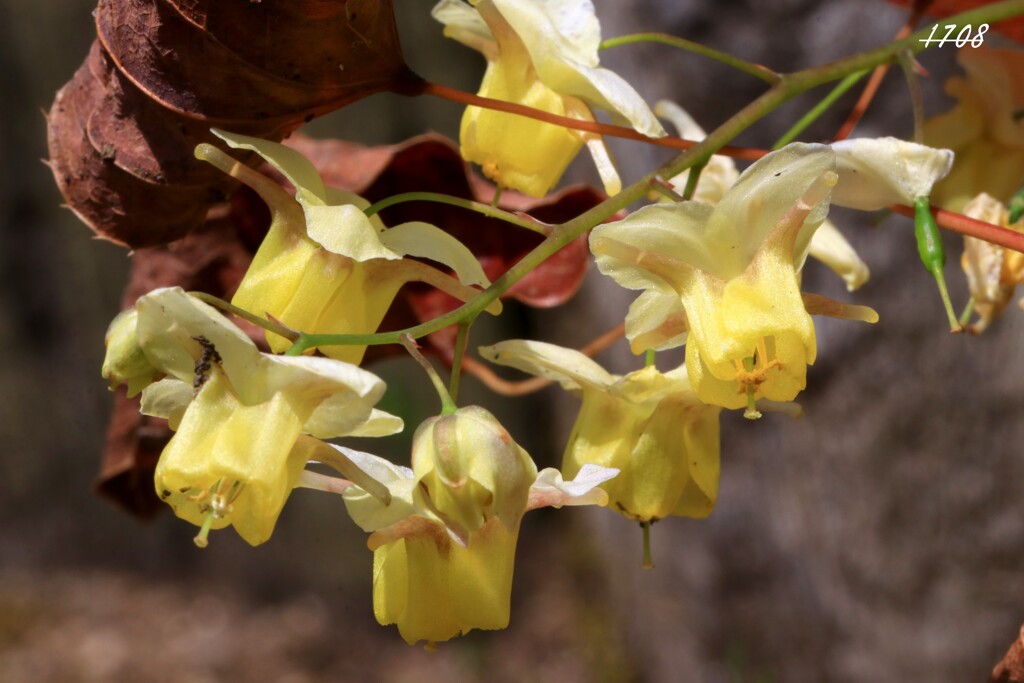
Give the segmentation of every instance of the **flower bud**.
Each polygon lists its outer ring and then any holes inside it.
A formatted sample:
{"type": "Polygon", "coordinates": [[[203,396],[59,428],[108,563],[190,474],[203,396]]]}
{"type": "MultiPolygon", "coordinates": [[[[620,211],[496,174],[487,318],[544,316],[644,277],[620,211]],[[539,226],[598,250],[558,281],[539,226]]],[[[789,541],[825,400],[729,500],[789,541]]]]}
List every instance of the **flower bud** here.
{"type": "Polygon", "coordinates": [[[150,363],[138,342],[136,333],[138,316],[137,310],[133,307],[118,314],[113,320],[108,328],[105,339],[106,353],[102,368],[102,376],[108,380],[111,390],[122,384],[127,384],[127,397],[133,397],[152,382],[158,372],[150,363]]]}
{"type": "Polygon", "coordinates": [[[436,514],[460,540],[478,530],[490,519],[496,517],[510,530],[515,528],[526,509],[530,487],[537,476],[536,466],[530,457],[488,411],[476,406],[469,406],[451,414],[430,418],[421,425],[414,436],[412,459],[413,472],[418,485],[414,493],[418,503],[436,514]]]}

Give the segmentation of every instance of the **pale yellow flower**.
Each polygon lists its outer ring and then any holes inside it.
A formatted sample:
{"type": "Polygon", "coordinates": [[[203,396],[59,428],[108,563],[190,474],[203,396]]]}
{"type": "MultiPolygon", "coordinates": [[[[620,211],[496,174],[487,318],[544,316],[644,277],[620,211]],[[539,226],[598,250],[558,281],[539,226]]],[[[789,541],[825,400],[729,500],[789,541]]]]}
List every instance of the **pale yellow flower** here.
{"type": "Polygon", "coordinates": [[[601,486],[609,494],[609,505],[628,518],[647,523],[672,515],[701,518],[710,514],[717,499],[720,468],[719,407],[700,402],[689,383],[685,366],[664,374],[652,366],[621,376],[609,374],[599,364],[577,351],[535,341],[511,340],[480,349],[481,355],[491,361],[560,382],[565,389],[581,395],[582,404],[563,457],[562,475],[574,478],[587,464],[617,468],[621,473],[601,486]]]}
{"type": "MultiPolygon", "coordinates": [[[[630,125],[645,135],[657,138],[666,134],[646,104],[625,80],[599,65],[600,28],[591,0],[471,0],[470,5],[460,0],[443,0],[433,9],[433,16],[445,26],[445,34],[483,53],[489,63],[479,92],[481,96],[517,103],[558,115],[593,122],[592,107],[608,111],[616,121],[630,125]]],[[[481,165],[485,174],[501,186],[541,197],[559,181],[566,167],[586,141],[609,194],[616,194],[622,185],[600,138],[531,119],[477,107],[468,107],[463,117],[460,134],[463,158],[481,165]]]]}
{"type": "MultiPolygon", "coordinates": [[[[714,207],[695,201],[647,206],[618,222],[598,226],[591,233],[591,247],[600,269],[625,287],[646,290],[630,309],[625,328],[634,352],[686,345],[686,362],[691,382],[702,401],[732,409],[747,406],[749,416],[757,415],[752,403],[761,398],[783,402],[792,400],[806,385],[806,368],[817,356],[814,328],[799,289],[799,276],[816,230],[824,221],[831,202],[868,211],[896,203],[911,203],[947,172],[953,154],[888,138],[879,140],[854,140],[829,146],[795,143],[768,155],[747,169],[714,207]]],[[[837,316],[874,322],[878,315],[869,309],[835,304],[817,296],[813,299],[830,305],[816,308],[837,316]]]]}
{"type": "Polygon", "coordinates": [[[966,47],[957,52],[957,60],[966,72],[966,77],[953,77],[946,82],[946,92],[957,99],[957,105],[951,110],[927,120],[924,131],[926,144],[954,149],[957,157],[951,173],[937,185],[932,195],[933,203],[953,211],[961,211],[968,201],[983,192],[1005,203],[1024,183],[1024,124],[1021,120],[1021,113],[1024,108],[1024,51],[983,47],[966,47]]]}
{"type": "Polygon", "coordinates": [[[556,469],[546,469],[538,473],[532,461],[490,415],[478,408],[464,408],[466,420],[457,417],[442,424],[436,420],[416,433],[413,463],[420,474],[372,455],[335,447],[359,468],[387,487],[391,494],[390,506],[354,485],[343,493],[352,520],[371,535],[368,546],[374,551],[373,588],[375,617],[382,625],[395,624],[407,643],[445,641],[475,629],[500,629],[508,626],[515,551],[522,516],[530,509],[545,506],[605,504],[608,498],[597,486],[616,474],[614,469],[587,466],[573,481],[564,481],[556,469]]]}
{"type": "MultiPolygon", "coordinates": [[[[297,188],[294,199],[273,181],[225,157],[211,146],[197,148],[197,153],[249,185],[262,197],[272,212],[272,223],[231,303],[258,315],[268,314],[293,330],[319,334],[375,333],[399,289],[408,282],[425,281],[464,301],[479,293],[469,285],[489,285],[477,258],[462,244],[438,227],[422,222],[409,222],[387,229],[378,217],[364,215],[369,203],[358,195],[326,186],[311,163],[299,153],[280,144],[222,131],[213,131],[233,148],[255,151],[278,170],[297,188]],[[403,256],[423,257],[442,263],[454,271],[458,280],[428,265],[403,256]]],[[[365,345],[323,346],[320,351],[332,358],[358,364],[365,351],[365,345]]],[[[275,352],[284,352],[291,344],[286,338],[267,332],[268,343],[275,352]]],[[[490,312],[500,311],[500,302],[488,308],[490,312]]]]}
{"type": "Polygon", "coordinates": [[[373,408],[386,389],[381,379],[348,363],[315,357],[286,358],[261,353],[249,338],[214,309],[177,288],[156,290],[140,298],[135,305],[137,343],[152,368],[167,377],[146,387],[142,396],[142,412],[167,419],[175,433],[158,460],[155,476],[156,492],[180,517],[202,528],[196,543],[205,544],[207,531],[232,525],[246,541],[256,546],[269,538],[281,510],[307,461],[317,450],[328,447],[318,439],[346,435],[386,435],[401,430],[402,420],[373,408]]]}

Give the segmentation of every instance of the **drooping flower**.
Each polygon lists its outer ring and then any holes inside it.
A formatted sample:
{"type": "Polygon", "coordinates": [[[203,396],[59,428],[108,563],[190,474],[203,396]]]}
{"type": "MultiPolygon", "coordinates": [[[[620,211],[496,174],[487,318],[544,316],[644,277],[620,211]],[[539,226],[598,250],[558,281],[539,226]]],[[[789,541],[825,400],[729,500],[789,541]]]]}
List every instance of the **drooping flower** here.
{"type": "Polygon", "coordinates": [[[957,99],[957,105],[951,110],[930,119],[925,125],[924,134],[926,144],[948,147],[956,152],[956,161],[948,177],[936,186],[932,196],[934,203],[952,211],[960,211],[973,198],[983,192],[1005,203],[1024,183],[1024,125],[1021,121],[1021,113],[1024,108],[1024,51],[983,47],[966,47],[957,52],[957,60],[966,72],[966,77],[953,77],[946,82],[946,92],[957,99]]]}
{"type": "MultiPolygon", "coordinates": [[[[593,122],[592,106],[607,111],[616,119],[653,138],[666,134],[646,104],[625,80],[599,65],[600,28],[591,0],[471,0],[470,5],[460,0],[440,0],[432,15],[445,26],[445,35],[483,53],[489,63],[478,95],[528,106],[554,114],[593,122]]],[[[540,197],[557,183],[569,163],[587,142],[609,194],[617,194],[621,185],[601,138],[519,116],[470,106],[463,116],[460,133],[463,158],[481,165],[485,174],[499,185],[540,197]]]]}
{"type": "Polygon", "coordinates": [[[401,420],[373,408],[386,389],[381,379],[348,363],[315,357],[286,358],[261,353],[249,338],[214,309],[177,288],[157,289],[137,300],[136,342],[151,366],[166,377],[143,390],[142,412],[167,419],[175,433],[159,458],[155,475],[156,493],[174,509],[176,515],[202,528],[196,542],[205,545],[207,531],[231,525],[249,543],[256,546],[269,538],[281,510],[307,460],[326,445],[318,439],[350,434],[383,435],[401,430],[401,420]]]}
{"type": "MultiPolygon", "coordinates": [[[[646,206],[622,221],[597,227],[591,234],[591,247],[601,271],[626,287],[656,292],[635,303],[627,320],[627,334],[632,338],[657,332],[665,320],[650,319],[650,306],[675,295],[687,321],[686,366],[697,394],[704,402],[729,408],[740,408],[759,398],[789,402],[804,388],[806,367],[816,356],[815,330],[801,298],[797,278],[811,235],[825,217],[829,194],[837,179],[834,156],[825,146],[790,146],[753,164],[714,208],[699,202],[646,206]]],[[[666,339],[648,341],[654,349],[681,340],[681,331],[666,339]]]]}
{"type": "MultiPolygon", "coordinates": [[[[840,182],[832,197],[833,203],[871,211],[895,203],[912,204],[919,195],[927,195],[935,179],[947,173],[953,156],[949,153],[893,138],[845,140],[833,144],[840,182]]],[[[845,281],[849,292],[856,290],[869,279],[869,269],[835,225],[826,218],[811,237],[808,254],[824,263],[845,281]]],[[[737,181],[739,174],[732,159],[723,155],[713,155],[702,171],[691,199],[715,206],[737,181]]],[[[694,140],[704,140],[705,132],[684,109],[669,101],[660,101],[654,109],[657,114],[671,121],[682,137],[694,140]]],[[[684,192],[690,174],[688,170],[670,179],[670,183],[678,193],[684,192]]]]}
{"type": "Polygon", "coordinates": [[[626,517],[641,522],[651,522],[671,515],[701,518],[711,513],[717,498],[720,467],[719,407],[701,403],[689,384],[685,365],[663,375],[653,366],[622,376],[609,374],[599,364],[577,351],[537,341],[512,340],[479,349],[483,358],[557,381],[566,389],[581,395],[583,401],[562,460],[562,475],[574,478],[587,464],[618,468],[621,473],[601,486],[609,494],[609,504],[626,517]]]}
{"type": "MultiPolygon", "coordinates": [[[[413,221],[387,229],[377,216],[364,215],[369,203],[355,194],[325,186],[311,163],[296,151],[279,144],[245,136],[214,131],[232,147],[255,151],[285,176],[297,189],[294,199],[272,180],[235,162],[212,146],[199,146],[197,154],[253,188],[269,206],[273,221],[231,303],[256,314],[268,314],[292,329],[319,334],[374,333],[402,285],[416,280],[428,283],[464,301],[479,293],[469,285],[489,285],[477,259],[457,240],[433,225],[413,221]],[[421,262],[403,256],[425,257],[451,267],[458,280],[421,262]]],[[[332,358],[358,364],[365,351],[364,345],[324,346],[321,351],[332,358]]],[[[287,339],[268,332],[267,339],[273,351],[282,352],[291,344],[287,339]]],[[[488,311],[499,312],[501,303],[495,302],[488,311]]]]}
{"type": "Polygon", "coordinates": [[[608,498],[597,486],[616,474],[616,469],[585,467],[573,481],[565,482],[556,469],[546,469],[538,473],[531,459],[489,413],[479,408],[464,408],[454,414],[437,418],[419,429],[414,439],[413,470],[370,455],[335,446],[362,470],[387,487],[391,494],[390,506],[353,485],[344,492],[345,504],[352,519],[371,535],[368,545],[374,552],[374,612],[381,625],[395,624],[408,644],[442,642],[475,629],[500,629],[508,626],[515,551],[522,516],[530,509],[545,506],[605,504],[608,498]]]}
{"type": "MultiPolygon", "coordinates": [[[[976,334],[983,332],[1002,312],[1013,298],[1016,287],[1024,282],[1024,254],[977,238],[966,236],[961,262],[974,304],[974,310],[979,320],[968,327],[969,331],[976,334]]],[[[1019,220],[1013,224],[1009,224],[1009,213],[1006,206],[994,197],[984,193],[971,200],[963,209],[963,213],[969,217],[1011,229],[1017,232],[1024,232],[1024,224],[1019,220]]]]}
{"type": "Polygon", "coordinates": [[[634,353],[686,345],[686,362],[691,382],[702,401],[729,408],[748,407],[748,415],[754,416],[753,403],[760,398],[790,402],[805,386],[806,366],[815,360],[816,340],[808,309],[845,318],[875,322],[878,314],[864,307],[846,306],[816,295],[801,297],[798,278],[813,235],[824,220],[831,201],[852,208],[872,210],[896,203],[912,203],[918,196],[927,196],[933,183],[948,172],[953,153],[888,138],[847,141],[829,146],[794,143],[766,156],[746,170],[715,207],[695,201],[647,206],[616,223],[599,226],[591,233],[591,247],[600,270],[627,288],[646,290],[631,306],[625,328],[634,353]]]}

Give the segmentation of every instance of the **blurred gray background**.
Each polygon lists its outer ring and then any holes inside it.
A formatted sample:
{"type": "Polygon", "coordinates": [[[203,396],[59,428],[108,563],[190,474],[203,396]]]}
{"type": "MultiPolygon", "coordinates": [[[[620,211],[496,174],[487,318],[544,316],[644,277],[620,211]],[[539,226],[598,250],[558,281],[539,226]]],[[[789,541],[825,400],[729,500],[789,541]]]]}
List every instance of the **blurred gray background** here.
{"type": "MultiPolygon", "coordinates": [[[[1024,315],[1014,307],[981,338],[948,335],[933,283],[916,261],[910,221],[841,213],[833,215],[873,270],[872,280],[852,298],[821,265],[807,266],[806,289],[876,307],[882,318],[877,326],[818,320],[820,355],[801,400],[808,416],[795,421],[775,414],[753,425],[736,415],[723,415],[722,492],[709,520],[669,519],[653,527],[656,570],[640,570],[640,530],[608,510],[540,511],[526,517],[520,540],[511,626],[506,632],[472,634],[430,652],[404,645],[394,628],[378,627],[371,610],[371,554],[337,499],[306,491],[293,496],[270,543],[253,550],[228,531],[217,534],[204,552],[191,545],[192,528],[168,514],[141,524],[91,493],[112,398],[99,376],[104,329],[117,309],[129,266],[124,250],[98,241],[65,209],[45,166],[45,126],[41,112],[82,60],[94,35],[88,0],[4,0],[0,5],[0,222],[0,502],[0,680],[21,682],[394,681],[983,681],[1024,622],[1024,386],[1024,315]]],[[[817,64],[886,42],[904,22],[904,12],[883,2],[596,0],[605,36],[654,29],[702,41],[784,71],[817,64]]],[[[699,57],[656,46],[628,46],[603,53],[603,63],[629,78],[648,101],[675,99],[709,129],[761,92],[761,83],[699,57]]],[[[461,108],[443,101],[414,102],[385,94],[315,122],[311,133],[387,144],[429,129],[455,135],[461,108]]],[[[582,295],[564,310],[511,314],[526,330],[479,329],[474,344],[522,335],[579,347],[620,320],[632,296],[592,272],[582,295]]],[[[395,0],[408,62],[433,80],[475,91],[483,64],[479,56],[444,38],[429,16],[431,0],[395,0]]],[[[551,388],[524,404],[497,401],[469,378],[464,397],[492,408],[543,467],[557,463],[577,405],[551,388]]],[[[857,134],[908,134],[911,120],[906,86],[893,72],[857,134]]],[[[415,421],[435,409],[425,382],[402,361],[375,367],[392,383],[391,405],[415,421]]],[[[824,92],[789,105],[740,138],[739,143],[766,147],[824,92]]],[[[941,81],[953,71],[953,48],[933,49],[920,59],[933,76],[924,83],[931,114],[945,109],[941,81]]],[[[627,181],[668,158],[667,152],[619,142],[613,146],[627,181]]],[[[807,141],[832,136],[853,100],[850,96],[803,136],[807,141]]],[[[963,302],[958,240],[946,234],[952,295],[963,302]]],[[[620,343],[599,358],[622,373],[639,364],[620,343]]],[[[399,439],[360,447],[399,453],[408,443],[399,439]]],[[[587,160],[572,169],[577,180],[594,180],[587,160]]]]}

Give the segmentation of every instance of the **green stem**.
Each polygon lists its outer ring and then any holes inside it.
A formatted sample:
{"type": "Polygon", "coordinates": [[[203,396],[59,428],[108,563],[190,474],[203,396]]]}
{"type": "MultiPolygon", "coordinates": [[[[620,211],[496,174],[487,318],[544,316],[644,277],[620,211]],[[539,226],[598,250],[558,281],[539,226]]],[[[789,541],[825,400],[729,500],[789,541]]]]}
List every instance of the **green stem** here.
{"type": "Polygon", "coordinates": [[[647,349],[645,352],[645,367],[655,366],[656,362],[656,351],[653,349],[647,349]]]}
{"type": "Polygon", "coordinates": [[[432,192],[409,192],[388,197],[373,204],[363,211],[369,217],[389,207],[402,203],[412,201],[427,201],[455,206],[479,213],[489,217],[504,221],[546,236],[551,232],[549,227],[531,220],[522,218],[494,206],[458,197],[432,192]]]}
{"type": "Polygon", "coordinates": [[[1024,214],[1024,186],[1021,186],[1010,200],[1007,206],[1009,211],[1008,222],[1011,225],[1017,222],[1024,214]]]}
{"type": "Polygon", "coordinates": [[[413,338],[407,334],[402,334],[398,342],[404,346],[408,352],[421,366],[427,374],[430,380],[438,394],[442,405],[441,415],[448,415],[457,412],[457,405],[456,405],[436,370],[418,349],[418,346],[413,338]]]}
{"type": "Polygon", "coordinates": [[[958,321],[960,327],[966,328],[969,322],[976,303],[975,298],[971,295],[958,321]]]}
{"type": "Polygon", "coordinates": [[[777,140],[772,149],[778,149],[788,144],[794,140],[809,126],[815,121],[843,95],[872,70],[867,69],[848,75],[842,80],[814,107],[799,120],[781,137],[777,140]]]}
{"type": "Polygon", "coordinates": [[[647,32],[626,35],[608,39],[601,43],[600,49],[606,49],[623,45],[649,42],[664,44],[704,56],[742,71],[770,84],[776,84],[780,79],[780,75],[767,67],[749,62],[725,52],[689,40],[661,33],[647,32]]]}
{"type": "Polygon", "coordinates": [[[697,188],[700,177],[705,167],[705,164],[695,165],[689,169],[689,173],[682,197],[684,201],[688,201],[692,199],[697,188]]]}
{"type": "Polygon", "coordinates": [[[459,391],[462,363],[468,342],[469,329],[475,320],[470,319],[459,323],[455,343],[452,367],[449,385],[449,393],[453,402],[457,401],[459,391]]]}
{"type": "MultiPolygon", "coordinates": [[[[668,164],[628,186],[619,193],[567,222],[553,227],[546,239],[478,296],[444,315],[401,331],[360,335],[314,335],[302,333],[287,354],[294,355],[317,346],[348,344],[368,345],[398,343],[402,334],[417,338],[461,321],[474,318],[501,295],[557,251],[596,225],[610,218],[633,202],[643,198],[659,177],[672,177],[694,166],[706,163],[711,156],[749,127],[787,101],[815,87],[896,60],[901,52],[908,49],[917,54],[928,46],[918,41],[929,36],[927,28],[891,44],[808,70],[782,76],[775,85],[734,115],[702,141],[685,151],[668,164]]],[[[1006,0],[956,15],[942,21],[959,25],[997,22],[1024,13],[1024,0],[1006,0]]]]}
{"type": "Polygon", "coordinates": [[[300,337],[300,333],[290,329],[276,322],[262,318],[213,295],[198,291],[193,291],[188,294],[224,311],[228,312],[261,328],[294,342],[300,337]]]}
{"type": "Polygon", "coordinates": [[[654,564],[652,558],[652,554],[650,534],[651,521],[645,521],[640,523],[642,531],[643,551],[643,569],[649,570],[654,568],[654,564]]]}

